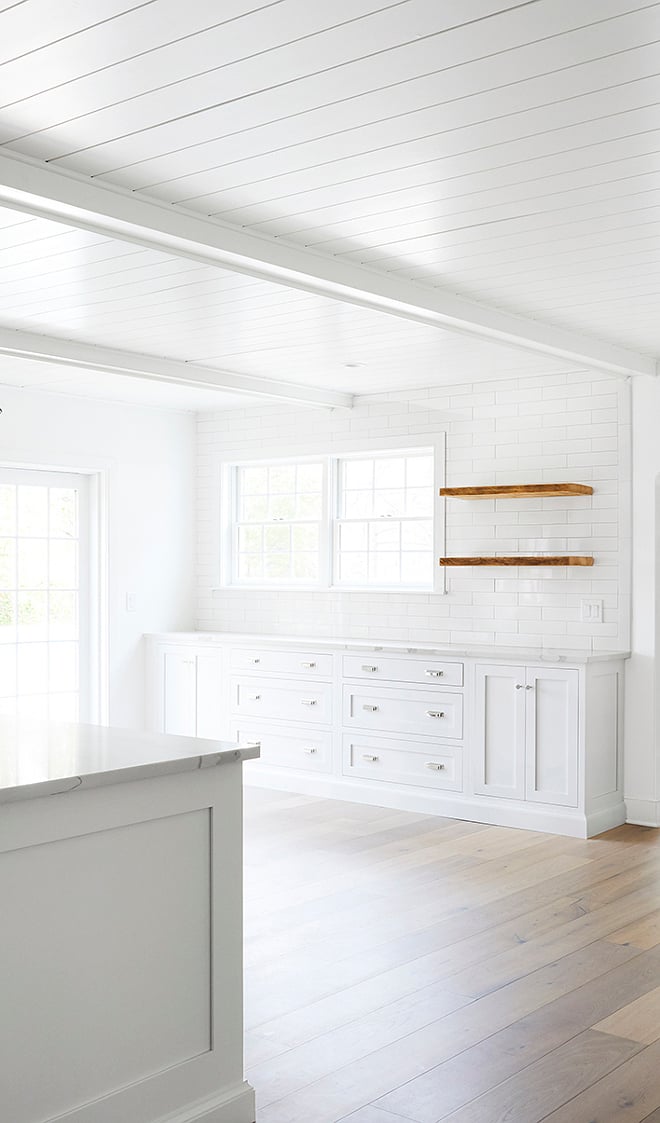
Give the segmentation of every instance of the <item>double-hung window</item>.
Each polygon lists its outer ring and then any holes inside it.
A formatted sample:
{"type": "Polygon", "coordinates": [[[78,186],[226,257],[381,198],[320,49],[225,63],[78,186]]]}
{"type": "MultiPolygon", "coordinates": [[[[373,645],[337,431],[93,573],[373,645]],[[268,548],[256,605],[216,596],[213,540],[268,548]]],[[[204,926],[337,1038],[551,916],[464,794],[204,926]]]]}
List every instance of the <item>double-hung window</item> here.
{"type": "Polygon", "coordinates": [[[225,480],[226,513],[223,558],[224,584],[242,587],[277,587],[357,589],[406,589],[429,592],[442,588],[436,572],[441,508],[438,501],[438,474],[442,466],[435,447],[415,447],[399,451],[373,451],[344,455],[227,465],[225,480]]]}

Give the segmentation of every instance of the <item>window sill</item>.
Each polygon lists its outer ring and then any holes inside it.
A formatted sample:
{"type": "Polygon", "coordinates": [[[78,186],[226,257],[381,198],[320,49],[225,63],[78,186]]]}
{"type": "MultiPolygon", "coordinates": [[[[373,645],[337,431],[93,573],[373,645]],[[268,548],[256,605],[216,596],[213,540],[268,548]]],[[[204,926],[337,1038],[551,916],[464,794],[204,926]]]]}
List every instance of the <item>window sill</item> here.
{"type": "Polygon", "coordinates": [[[228,592],[268,592],[272,593],[287,592],[341,593],[422,595],[426,597],[430,595],[445,595],[443,589],[425,588],[398,585],[394,586],[294,585],[248,585],[233,584],[221,586],[215,586],[210,589],[212,595],[218,595],[228,592]]]}

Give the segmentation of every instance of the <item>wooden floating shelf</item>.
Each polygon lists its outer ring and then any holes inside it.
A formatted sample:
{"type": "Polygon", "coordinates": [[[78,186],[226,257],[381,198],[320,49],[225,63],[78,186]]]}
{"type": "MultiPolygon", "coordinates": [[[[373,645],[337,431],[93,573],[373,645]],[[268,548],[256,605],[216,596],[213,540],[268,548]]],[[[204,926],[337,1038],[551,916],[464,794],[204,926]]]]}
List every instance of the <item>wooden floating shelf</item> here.
{"type": "Polygon", "coordinates": [[[595,559],[591,556],[549,556],[509,556],[481,557],[445,557],[439,559],[439,566],[577,566],[593,566],[595,559]]]}
{"type": "Polygon", "coordinates": [[[544,497],[555,497],[593,494],[593,486],[573,483],[558,483],[556,484],[502,485],[475,487],[447,488],[440,488],[440,496],[467,499],[492,498],[507,498],[539,496],[544,497]]]}

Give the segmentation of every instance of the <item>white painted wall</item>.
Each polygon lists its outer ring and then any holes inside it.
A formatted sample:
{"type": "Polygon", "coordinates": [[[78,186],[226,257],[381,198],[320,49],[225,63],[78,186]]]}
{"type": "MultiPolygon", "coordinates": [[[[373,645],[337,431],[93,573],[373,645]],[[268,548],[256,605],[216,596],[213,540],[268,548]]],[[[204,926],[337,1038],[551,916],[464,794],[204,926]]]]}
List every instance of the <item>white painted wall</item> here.
{"type": "Polygon", "coordinates": [[[660,650],[660,608],[657,590],[660,560],[660,384],[657,379],[638,376],[633,381],[633,459],[632,515],[633,539],[632,595],[632,656],[626,671],[626,764],[625,787],[629,818],[636,822],[660,825],[660,749],[657,732],[657,709],[660,696],[660,678],[655,657],[660,650]]]}
{"type": "Polygon", "coordinates": [[[144,728],[144,682],[142,636],[147,631],[190,629],[193,619],[195,444],[194,415],[27,391],[0,388],[0,463],[107,471],[108,487],[108,570],[109,720],[112,725],[144,728]],[[136,593],[137,611],[127,613],[125,596],[128,591],[136,593]]]}
{"type": "Polygon", "coordinates": [[[402,641],[598,650],[629,649],[629,538],[630,444],[629,385],[625,380],[585,371],[362,397],[351,413],[297,411],[268,407],[199,415],[198,539],[199,543],[197,625],[203,629],[289,634],[311,633],[402,641]],[[593,497],[447,503],[447,554],[462,555],[571,552],[596,555],[595,567],[528,570],[485,568],[447,570],[448,594],[316,591],[308,592],[219,589],[219,479],[222,460],[361,450],[447,432],[447,485],[572,481],[594,484],[593,497]],[[579,615],[582,597],[601,597],[605,606],[603,623],[583,623],[579,615]]]}

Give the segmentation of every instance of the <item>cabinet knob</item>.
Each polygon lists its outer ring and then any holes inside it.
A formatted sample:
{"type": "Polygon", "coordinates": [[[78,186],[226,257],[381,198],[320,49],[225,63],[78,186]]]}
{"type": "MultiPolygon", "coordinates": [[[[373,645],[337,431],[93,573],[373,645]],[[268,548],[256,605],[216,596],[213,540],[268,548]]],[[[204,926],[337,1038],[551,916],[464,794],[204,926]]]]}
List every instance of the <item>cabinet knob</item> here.
{"type": "Polygon", "coordinates": [[[360,670],[367,672],[377,672],[379,668],[375,665],[362,665],[360,670]]]}
{"type": "Polygon", "coordinates": [[[444,676],[444,671],[440,670],[426,669],[425,674],[430,677],[437,678],[444,676]]]}
{"type": "Polygon", "coordinates": [[[440,771],[445,769],[445,764],[432,761],[428,761],[430,762],[426,762],[425,767],[432,770],[440,771]]]}
{"type": "Polygon", "coordinates": [[[301,705],[312,707],[317,705],[317,699],[301,699],[301,705]]]}
{"type": "Polygon", "coordinates": [[[312,662],[304,661],[300,664],[302,668],[309,669],[313,669],[317,666],[316,662],[312,662]]]}
{"type": "Polygon", "coordinates": [[[379,758],[375,755],[363,754],[362,759],[367,762],[377,762],[379,758]]]}
{"type": "Polygon", "coordinates": [[[517,683],[515,685],[515,689],[518,690],[524,689],[523,688],[523,684],[517,683]]]}
{"type": "Polygon", "coordinates": [[[437,719],[445,717],[445,713],[440,711],[428,710],[425,712],[428,717],[437,719]]]}
{"type": "Polygon", "coordinates": [[[366,704],[362,707],[364,711],[371,712],[377,712],[379,708],[377,705],[366,705],[366,704]]]}
{"type": "Polygon", "coordinates": [[[527,684],[525,688],[526,690],[530,690],[534,689],[533,685],[527,684]]]}

